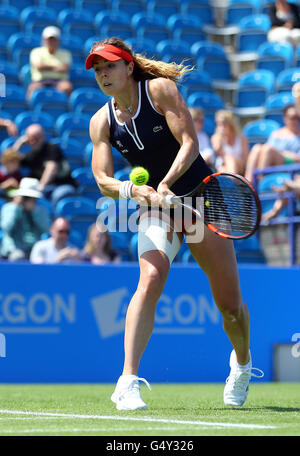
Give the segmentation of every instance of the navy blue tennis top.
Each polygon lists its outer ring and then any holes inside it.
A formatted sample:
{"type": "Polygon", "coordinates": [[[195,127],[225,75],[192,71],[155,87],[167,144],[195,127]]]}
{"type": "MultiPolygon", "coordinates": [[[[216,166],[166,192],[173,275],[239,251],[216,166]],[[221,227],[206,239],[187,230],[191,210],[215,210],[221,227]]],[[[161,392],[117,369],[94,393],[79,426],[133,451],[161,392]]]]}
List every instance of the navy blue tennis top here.
{"type": "MultiPolygon", "coordinates": [[[[137,166],[142,166],[148,170],[150,177],[147,185],[152,186],[155,190],[166,175],[175,159],[180,147],[180,145],[171,132],[168,126],[164,115],[158,112],[154,107],[148,92],[148,81],[140,81],[138,85],[139,91],[139,105],[136,113],[132,118],[132,129],[125,123],[120,122],[117,117],[112,98],[108,103],[109,110],[110,140],[111,145],[121,153],[128,161],[132,167],[137,166]]],[[[200,154],[199,154],[188,170],[172,185],[171,190],[176,194],[180,195],[188,193],[200,184],[202,179],[212,172],[200,154]]]]}

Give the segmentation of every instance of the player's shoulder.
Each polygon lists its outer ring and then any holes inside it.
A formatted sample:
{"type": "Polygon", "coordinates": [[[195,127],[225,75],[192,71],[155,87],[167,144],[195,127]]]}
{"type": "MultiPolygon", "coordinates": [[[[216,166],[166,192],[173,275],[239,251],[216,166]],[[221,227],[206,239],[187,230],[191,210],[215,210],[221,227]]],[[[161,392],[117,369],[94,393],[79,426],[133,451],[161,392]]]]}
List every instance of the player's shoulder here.
{"type": "Polygon", "coordinates": [[[156,91],[163,93],[167,93],[170,91],[177,91],[177,87],[175,82],[172,80],[167,78],[159,77],[158,78],[150,79],[148,83],[149,90],[156,91]]]}
{"type": "Polygon", "coordinates": [[[91,117],[90,122],[90,135],[93,142],[97,142],[101,137],[105,136],[109,136],[109,120],[108,122],[109,112],[108,105],[107,103],[102,107],[91,117]]]}

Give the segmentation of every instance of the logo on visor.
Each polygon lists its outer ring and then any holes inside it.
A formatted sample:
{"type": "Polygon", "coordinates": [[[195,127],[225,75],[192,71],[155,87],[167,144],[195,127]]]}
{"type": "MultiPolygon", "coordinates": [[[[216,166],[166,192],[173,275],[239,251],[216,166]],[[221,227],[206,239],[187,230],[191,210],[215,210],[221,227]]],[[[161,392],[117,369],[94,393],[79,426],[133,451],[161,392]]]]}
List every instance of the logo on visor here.
{"type": "Polygon", "coordinates": [[[98,46],[95,50],[96,51],[101,50],[99,49],[103,49],[106,47],[102,46],[98,46]]]}

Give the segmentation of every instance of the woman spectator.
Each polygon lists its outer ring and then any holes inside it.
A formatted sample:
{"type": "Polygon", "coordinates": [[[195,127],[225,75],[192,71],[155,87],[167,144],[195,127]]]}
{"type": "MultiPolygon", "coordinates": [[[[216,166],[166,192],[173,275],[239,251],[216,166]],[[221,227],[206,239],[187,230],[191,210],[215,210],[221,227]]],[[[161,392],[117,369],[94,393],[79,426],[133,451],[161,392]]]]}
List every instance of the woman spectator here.
{"type": "Polygon", "coordinates": [[[84,261],[88,261],[93,264],[105,264],[111,262],[116,263],[120,262],[120,258],[117,253],[111,247],[111,240],[109,232],[106,229],[98,220],[96,224],[91,225],[88,232],[87,241],[82,253],[82,258],[84,261]]]}
{"type": "Polygon", "coordinates": [[[217,156],[216,163],[217,172],[230,172],[244,175],[249,149],[248,140],[243,134],[232,112],[225,110],[219,110],[216,114],[216,130],[211,139],[212,146],[217,156]]]}

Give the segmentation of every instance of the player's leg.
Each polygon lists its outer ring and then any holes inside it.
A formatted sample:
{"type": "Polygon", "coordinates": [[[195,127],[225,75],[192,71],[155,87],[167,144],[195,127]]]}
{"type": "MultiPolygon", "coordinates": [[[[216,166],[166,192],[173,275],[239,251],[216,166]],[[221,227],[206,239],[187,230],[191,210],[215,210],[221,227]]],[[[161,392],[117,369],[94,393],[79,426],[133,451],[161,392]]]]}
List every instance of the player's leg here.
{"type": "Polygon", "coordinates": [[[222,315],[224,329],[230,340],[236,352],[239,364],[246,364],[249,360],[249,313],[246,305],[242,300],[235,254],[232,242],[218,236],[205,227],[205,235],[202,243],[190,243],[189,247],[194,258],[201,267],[208,277],[215,302],[222,315]]]}
{"type": "Polygon", "coordinates": [[[171,228],[159,220],[145,218],[140,222],[139,233],[139,253],[140,275],[137,289],[130,302],[126,316],[124,346],[125,352],[123,371],[119,379],[112,397],[119,410],[132,410],[148,408],[140,397],[138,369],[141,358],[153,331],[155,311],[157,303],[161,295],[170,269],[170,265],[179,249],[182,241],[182,234],[174,232],[171,228]]]}
{"type": "Polygon", "coordinates": [[[202,243],[188,245],[195,259],[202,268],[208,277],[215,302],[219,309],[222,315],[224,329],[232,344],[234,349],[230,358],[230,364],[231,370],[224,391],[224,401],[226,405],[243,405],[248,395],[249,381],[253,375],[251,358],[249,348],[249,314],[247,306],[242,300],[237,267],[233,243],[214,234],[205,226],[205,235],[202,243]]]}

